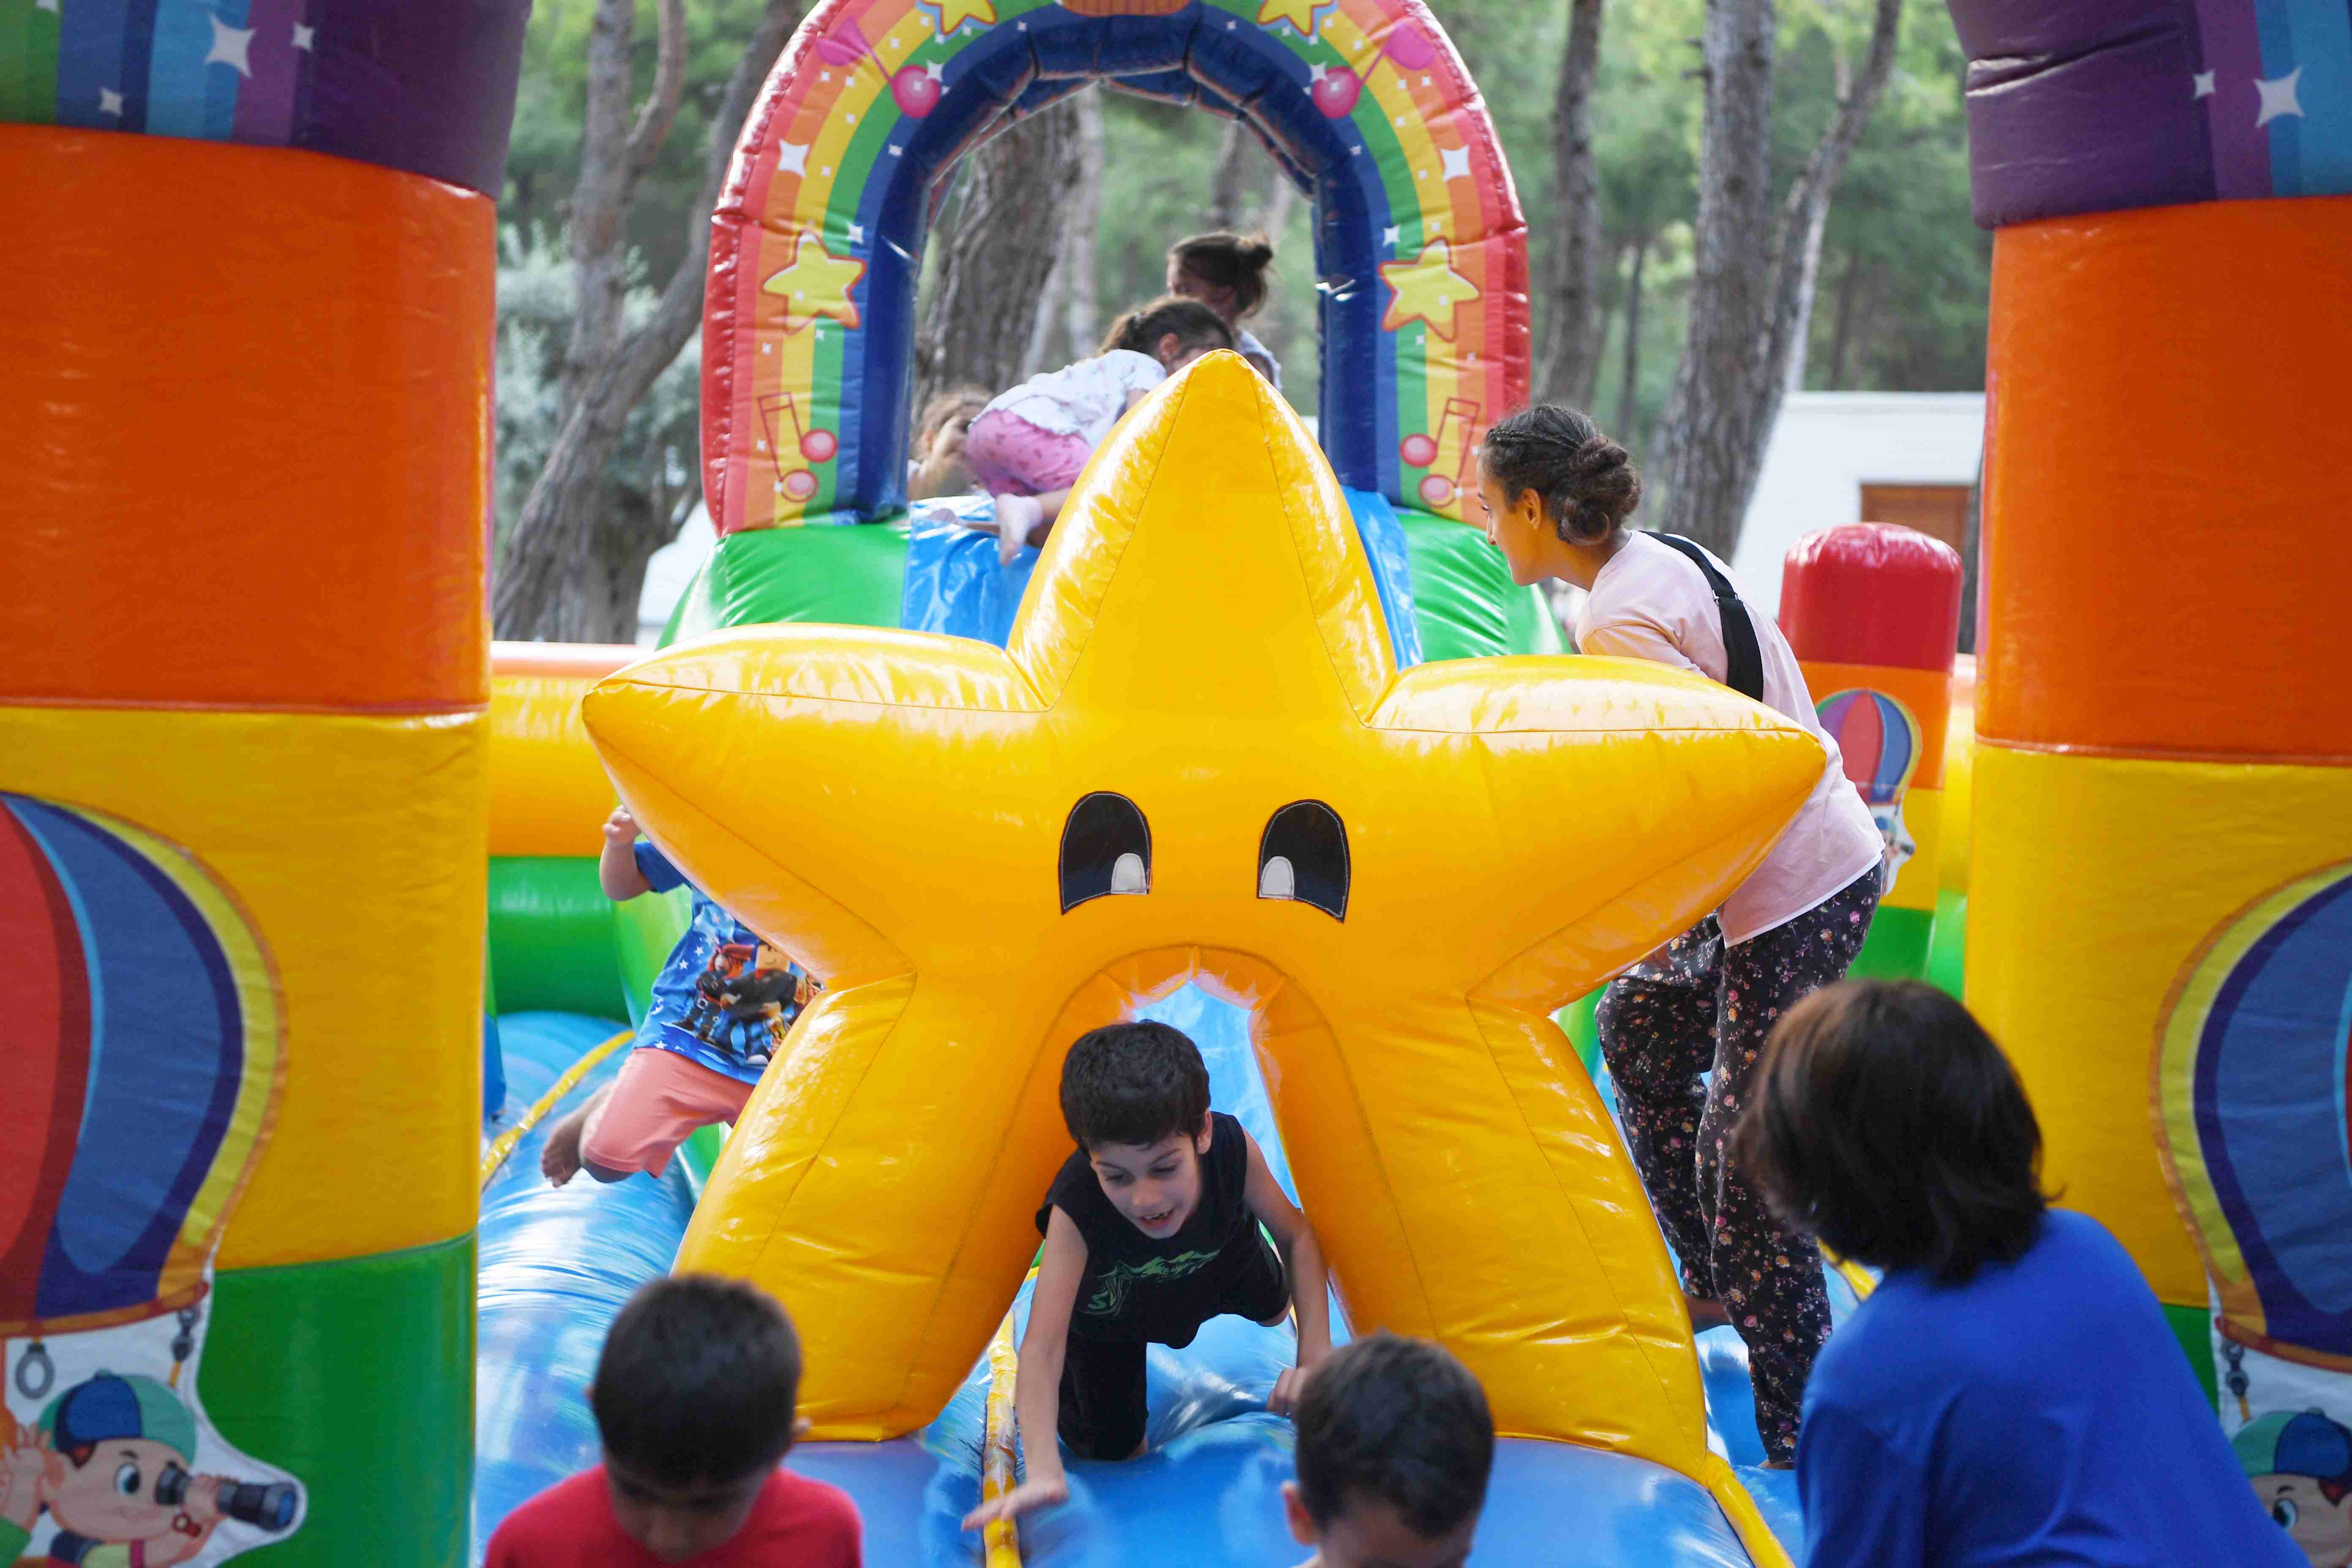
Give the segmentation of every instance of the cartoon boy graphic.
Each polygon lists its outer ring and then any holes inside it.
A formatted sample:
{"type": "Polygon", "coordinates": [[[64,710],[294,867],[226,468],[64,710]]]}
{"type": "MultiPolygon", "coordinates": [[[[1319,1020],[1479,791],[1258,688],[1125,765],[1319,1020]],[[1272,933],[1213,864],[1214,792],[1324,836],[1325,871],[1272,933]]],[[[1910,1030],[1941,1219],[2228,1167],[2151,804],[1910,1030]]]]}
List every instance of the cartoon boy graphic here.
{"type": "Polygon", "coordinates": [[[195,1420],[172,1390],[153,1378],[100,1373],[75,1385],[49,1405],[35,1431],[19,1428],[0,1468],[0,1562],[22,1553],[41,1511],[47,1510],[58,1527],[48,1546],[48,1562],[63,1568],[159,1568],[186,1561],[203,1549],[222,1518],[219,1478],[189,1474],[198,1440],[195,1420]]]}
{"type": "Polygon", "coordinates": [[[2246,1425],[2232,1438],[2233,1448],[2261,1502],[2307,1556],[2314,1568],[2352,1568],[2352,1431],[2316,1409],[2296,1414],[2271,1412],[2246,1425]]]}

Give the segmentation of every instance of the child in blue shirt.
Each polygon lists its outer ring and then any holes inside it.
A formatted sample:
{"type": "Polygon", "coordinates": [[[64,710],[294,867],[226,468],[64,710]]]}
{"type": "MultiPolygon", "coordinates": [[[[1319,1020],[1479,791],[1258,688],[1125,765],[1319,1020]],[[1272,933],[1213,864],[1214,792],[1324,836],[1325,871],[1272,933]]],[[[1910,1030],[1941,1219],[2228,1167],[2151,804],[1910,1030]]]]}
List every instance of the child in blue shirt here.
{"type": "Polygon", "coordinates": [[[735,1121],[792,1024],[818,988],[804,971],[691,885],[654,845],[641,841],[632,815],[621,807],[607,820],[598,871],[603,890],[616,902],[687,885],[693,897],[690,925],[654,983],[648,1009],[618,1079],[551,1128],[541,1164],[551,1184],[562,1186],[583,1168],[601,1182],[615,1182],[639,1172],[659,1176],[677,1145],[702,1125],[735,1121]]]}
{"type": "Polygon", "coordinates": [[[2153,1295],[2128,1254],[2095,1219],[2050,1206],[2039,1184],[2039,1123],[2005,1057],[1958,1000],[1918,982],[1846,982],[1807,995],[1774,1028],[1733,1152],[1781,1216],[1843,1256],[1885,1270],[1877,1289],[1828,1341],[1806,1391],[1795,1460],[1811,1568],[1983,1568],[2030,1563],[2071,1568],[2147,1568],[2158,1563],[2237,1568],[2307,1568],[2304,1554],[2255,1499],[2153,1295]]]}

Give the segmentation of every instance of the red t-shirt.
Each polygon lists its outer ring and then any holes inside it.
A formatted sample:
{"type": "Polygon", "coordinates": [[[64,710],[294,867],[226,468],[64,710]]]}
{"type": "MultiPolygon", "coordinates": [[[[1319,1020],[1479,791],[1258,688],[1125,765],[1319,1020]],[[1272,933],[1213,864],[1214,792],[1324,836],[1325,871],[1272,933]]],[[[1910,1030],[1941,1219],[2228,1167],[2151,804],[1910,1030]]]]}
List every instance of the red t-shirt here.
{"type": "MultiPolygon", "coordinates": [[[[495,1532],[488,1549],[485,1568],[675,1568],[622,1532],[614,1514],[606,1479],[601,1465],[551,1487],[515,1510],[495,1532]]],[[[692,1568],[862,1568],[860,1517],[848,1496],[837,1489],[780,1468],[769,1479],[740,1531],[722,1546],[688,1560],[692,1568]]]]}

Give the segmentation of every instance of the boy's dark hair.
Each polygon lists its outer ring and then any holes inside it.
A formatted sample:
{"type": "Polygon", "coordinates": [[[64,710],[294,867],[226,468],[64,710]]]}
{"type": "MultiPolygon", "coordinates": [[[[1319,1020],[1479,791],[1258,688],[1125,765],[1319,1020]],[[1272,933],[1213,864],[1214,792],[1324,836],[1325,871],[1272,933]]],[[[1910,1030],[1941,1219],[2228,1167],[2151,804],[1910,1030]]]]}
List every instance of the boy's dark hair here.
{"type": "Polygon", "coordinates": [[[1444,1537],[1477,1513],[1485,1500],[1495,1442],[1491,1413],[1479,1383],[1457,1359],[1434,1343],[1376,1332],[1340,1347],[1317,1368],[1296,1410],[1296,1465],[1300,1504],[1318,1525],[1327,1525],[1360,1499],[1390,1503],[1412,1530],[1426,1538],[1444,1537]]]}
{"type": "Polygon", "coordinates": [[[605,1339],[590,1396],[604,1450],[634,1474],[669,1487],[734,1481],[773,1467],[793,1444],[802,1360],[797,1334],[786,1312],[772,1298],[751,1284],[705,1274],[661,1277],[642,1288],[623,1306],[605,1339]]]}
{"type": "Polygon", "coordinates": [[[1237,320],[1246,319],[1262,306],[1268,290],[1268,276],[1276,251],[1262,233],[1244,236],[1229,231],[1216,231],[1187,237],[1170,247],[1169,258],[1212,287],[1232,290],[1237,320]]]}
{"type": "Polygon", "coordinates": [[[1204,1063],[1194,1043],[1179,1029],[1152,1021],[1131,1021],[1108,1026],[1087,1032],[1072,1044],[1065,1058],[1060,1083],[1060,1101],[1066,1126],[1079,1146],[1087,1150],[1108,1143],[1151,1145],[1175,1133],[1197,1133],[1210,1110],[1209,1080],[1204,1063]]]}
{"type": "Polygon", "coordinates": [[[1850,1258],[1881,1268],[1923,1268],[1943,1283],[1963,1282],[1987,1262],[2015,1260],[2032,1244],[2048,1201],[2037,1179],[2041,1141],[2036,1117],[2005,1056],[1965,1007],[1947,994],[1919,981],[1854,981],[1815,991],[1785,1015],[1771,1034],[1758,1081],[1734,1134],[1734,1156],[1784,1222],[1850,1258]]]}
{"type": "Polygon", "coordinates": [[[1642,493],[1640,476],[1624,447],[1606,436],[1588,416],[1559,405],[1541,404],[1507,416],[1486,431],[1481,447],[1481,462],[1511,503],[1531,489],[1538,495],[1563,542],[1590,545],[1603,543],[1637,508],[1642,493]]]}
{"type": "Polygon", "coordinates": [[[1100,353],[1121,349],[1151,356],[1161,338],[1173,333],[1184,350],[1213,349],[1234,350],[1236,341],[1231,329],[1212,309],[1201,301],[1168,294],[1127,312],[1113,322],[1100,345],[1100,353]]]}

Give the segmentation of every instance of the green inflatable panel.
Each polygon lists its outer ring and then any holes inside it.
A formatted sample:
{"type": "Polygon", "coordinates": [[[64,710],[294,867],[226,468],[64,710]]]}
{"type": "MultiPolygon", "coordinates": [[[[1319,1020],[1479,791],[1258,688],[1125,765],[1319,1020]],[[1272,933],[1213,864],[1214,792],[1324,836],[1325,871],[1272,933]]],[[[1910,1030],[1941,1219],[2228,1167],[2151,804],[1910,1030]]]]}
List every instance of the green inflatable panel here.
{"type": "Polygon", "coordinates": [[[1514,646],[1512,600],[1526,597],[1511,582],[1504,559],[1478,530],[1424,512],[1399,507],[1397,516],[1405,534],[1415,610],[1424,658],[1430,660],[1496,656],[1524,650],[1514,646]]]}
{"type": "Polygon", "coordinates": [[[1963,998],[1967,916],[1967,895],[1946,889],[1939,891],[1933,931],[1924,977],[1956,998],[1963,998]]]}
{"type": "Polygon", "coordinates": [[[453,1568],[468,1561],[470,1478],[472,1473],[476,1247],[471,1234],[440,1245],[331,1262],[219,1272],[199,1377],[204,1405],[225,1438],[236,1447],[299,1477],[307,1497],[307,1517],[293,1536],[240,1556],[258,1568],[453,1568]]]}
{"type": "Polygon", "coordinates": [[[1597,1006],[1605,986],[1588,994],[1553,1015],[1554,1021],[1569,1037],[1589,1075],[1597,1074],[1600,1063],[1597,1027],[1597,1006]]]}
{"type": "Polygon", "coordinates": [[[596,858],[588,857],[491,857],[488,863],[488,933],[496,994],[503,1012],[553,1010],[608,1018],[618,1013],[623,997],[612,904],[599,888],[596,858]]]}
{"type": "Polygon", "coordinates": [[[899,626],[908,529],[903,519],[892,522],[859,525],[820,525],[743,531],[724,537],[682,596],[661,638],[662,646],[722,627],[770,622],[810,622],[886,626],[899,626]]]}
{"type": "Polygon", "coordinates": [[[1852,976],[1887,979],[1919,979],[1925,977],[1936,917],[1927,910],[1882,907],[1874,914],[1865,942],[1849,972],[1852,976]]]}
{"type": "Polygon", "coordinates": [[[1563,655],[1569,651],[1559,623],[1551,612],[1549,598],[1538,584],[1521,589],[1515,586],[1509,589],[1505,603],[1507,627],[1508,651],[1515,654],[1563,655]]]}
{"type": "Polygon", "coordinates": [[[691,921],[692,898],[683,886],[660,894],[649,893],[612,907],[619,978],[632,1027],[642,1026],[650,1000],[651,987],[691,921]]]}

